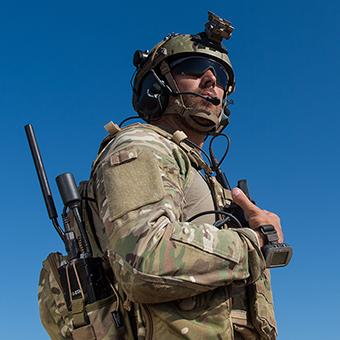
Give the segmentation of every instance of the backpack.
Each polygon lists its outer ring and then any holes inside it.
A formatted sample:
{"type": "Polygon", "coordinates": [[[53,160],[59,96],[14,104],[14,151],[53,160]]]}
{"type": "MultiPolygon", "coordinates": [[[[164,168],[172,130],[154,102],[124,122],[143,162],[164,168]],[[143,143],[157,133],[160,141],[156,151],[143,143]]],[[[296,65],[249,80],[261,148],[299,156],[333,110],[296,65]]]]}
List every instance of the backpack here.
{"type": "MultiPolygon", "coordinates": [[[[67,339],[72,339],[76,340],[81,339],[93,340],[100,339],[134,339],[133,331],[131,325],[131,317],[128,312],[123,306],[125,299],[123,291],[118,286],[114,279],[112,271],[97,241],[95,234],[92,229],[94,216],[92,209],[95,209],[95,202],[91,195],[89,188],[89,181],[80,182],[79,191],[82,198],[81,211],[87,234],[90,242],[94,257],[102,259],[105,274],[109,280],[113,293],[109,296],[89,304],[83,299],[78,299],[73,301],[71,310],[67,307],[67,303],[63,291],[60,276],[58,270],[67,260],[67,257],[58,252],[50,253],[44,261],[40,274],[39,283],[38,298],[40,313],[40,317],[44,327],[52,340],[67,339]]],[[[76,224],[70,213],[68,217],[72,227],[76,224]]],[[[78,239],[80,236],[76,228],[72,228],[75,232],[78,239]]]]}

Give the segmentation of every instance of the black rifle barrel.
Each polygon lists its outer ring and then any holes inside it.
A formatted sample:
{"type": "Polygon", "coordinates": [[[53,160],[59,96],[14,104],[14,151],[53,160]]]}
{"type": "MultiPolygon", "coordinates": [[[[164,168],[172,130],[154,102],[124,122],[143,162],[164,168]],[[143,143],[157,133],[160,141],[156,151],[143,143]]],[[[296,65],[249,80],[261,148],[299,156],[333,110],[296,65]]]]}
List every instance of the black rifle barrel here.
{"type": "Polygon", "coordinates": [[[64,241],[64,232],[60,227],[57,221],[58,216],[53,199],[44,167],[34,132],[33,128],[34,127],[30,124],[25,125],[25,130],[36,170],[44,199],[48,213],[49,217],[52,221],[54,226],[62,240],[64,241]]]}

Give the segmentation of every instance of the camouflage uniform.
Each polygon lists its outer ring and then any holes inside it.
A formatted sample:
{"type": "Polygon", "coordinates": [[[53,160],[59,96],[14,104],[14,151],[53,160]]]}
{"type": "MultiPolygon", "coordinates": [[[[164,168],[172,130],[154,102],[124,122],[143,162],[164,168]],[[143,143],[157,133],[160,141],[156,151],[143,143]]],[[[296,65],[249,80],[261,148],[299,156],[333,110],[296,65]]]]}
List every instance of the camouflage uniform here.
{"type": "Polygon", "coordinates": [[[213,226],[214,218],[206,216],[191,223],[185,222],[190,216],[191,207],[202,204],[206,206],[224,204],[222,197],[212,186],[217,182],[212,178],[208,187],[205,183],[200,183],[202,191],[201,202],[190,202],[193,181],[197,182],[199,164],[204,164],[198,155],[194,156],[172,140],[172,136],[155,127],[139,124],[135,124],[117,133],[100,155],[95,165],[92,177],[93,188],[97,203],[99,216],[102,222],[96,224],[96,233],[102,248],[106,252],[118,283],[126,295],[125,307],[132,301],[139,339],[232,339],[236,338],[255,339],[275,339],[276,332],[269,279],[255,233],[249,229],[218,229],[213,226]],[[215,203],[210,197],[215,195],[215,203]]]}
{"type": "MultiPolygon", "coordinates": [[[[92,174],[83,199],[90,207],[83,217],[95,256],[104,258],[114,273],[113,286],[115,292],[108,301],[99,300],[87,306],[84,299],[72,299],[72,310],[67,310],[57,274],[62,260],[61,254],[51,254],[44,263],[39,285],[39,300],[41,319],[52,339],[153,339],[256,339],[271,340],[277,338],[269,277],[255,232],[246,228],[233,229],[226,226],[222,229],[214,228],[215,215],[205,215],[189,223],[185,221],[197,213],[221,208],[231,203],[231,192],[223,189],[212,175],[212,171],[195,150],[183,141],[179,133],[173,135],[151,125],[136,124],[119,131],[112,131],[94,164],[92,174]],[[115,318],[110,317],[119,311],[122,315],[126,327],[114,326],[115,318]],[[204,171],[204,180],[200,173],[204,171]]],[[[184,34],[169,34],[149,52],[136,51],[134,58],[136,72],[133,82],[133,105],[140,118],[148,122],[156,120],[166,113],[178,114],[194,131],[203,133],[220,132],[228,123],[227,97],[234,91],[235,77],[227,52],[221,41],[230,37],[233,28],[229,22],[209,12],[205,31],[194,35],[184,34]],[[224,92],[219,119],[210,110],[188,107],[172,73],[173,62],[183,62],[188,56],[198,58],[197,72],[205,71],[201,67],[207,67],[219,76],[224,92]],[[210,65],[205,64],[201,58],[206,58],[210,65]],[[202,118],[210,124],[200,124],[202,118]],[[173,101],[168,100],[170,96],[175,96],[173,101]]]]}

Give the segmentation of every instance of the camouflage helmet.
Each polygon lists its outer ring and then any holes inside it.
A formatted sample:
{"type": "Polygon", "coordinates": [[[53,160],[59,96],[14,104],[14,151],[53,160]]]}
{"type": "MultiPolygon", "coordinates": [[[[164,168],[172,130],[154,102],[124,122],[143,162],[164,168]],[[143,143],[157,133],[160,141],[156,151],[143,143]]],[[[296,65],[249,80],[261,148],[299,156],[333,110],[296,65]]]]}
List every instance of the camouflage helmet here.
{"type": "MultiPolygon", "coordinates": [[[[135,52],[133,62],[137,69],[135,74],[133,86],[133,105],[140,117],[147,121],[151,121],[156,118],[159,118],[168,107],[169,97],[171,94],[180,92],[176,83],[171,73],[170,62],[176,59],[188,56],[204,56],[214,60],[221,64],[226,71],[228,76],[228,83],[225,89],[225,97],[233,92],[235,84],[234,72],[227,51],[222,44],[222,38],[230,38],[233,28],[229,22],[209,12],[209,20],[205,27],[205,31],[194,35],[188,34],[180,34],[172,33],[167,36],[150,51],[143,52],[139,50],[135,52]]],[[[223,105],[223,113],[219,118],[207,112],[202,112],[189,109],[184,105],[183,95],[177,95],[175,102],[175,106],[171,107],[172,113],[180,114],[192,128],[199,131],[207,132],[216,131],[221,124],[227,125],[226,124],[226,114],[228,111],[226,107],[226,99],[223,105]],[[202,125],[195,120],[195,117],[202,118],[212,123],[207,125],[202,125]],[[221,123],[221,119],[225,121],[221,123]]]]}

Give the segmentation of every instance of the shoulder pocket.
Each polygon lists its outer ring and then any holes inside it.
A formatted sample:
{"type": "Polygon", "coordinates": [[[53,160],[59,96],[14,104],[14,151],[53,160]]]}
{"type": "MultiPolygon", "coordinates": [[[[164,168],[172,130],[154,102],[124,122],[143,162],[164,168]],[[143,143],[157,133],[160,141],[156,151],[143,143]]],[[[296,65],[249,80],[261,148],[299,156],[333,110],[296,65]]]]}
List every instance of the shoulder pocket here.
{"type": "Polygon", "coordinates": [[[103,175],[105,191],[109,206],[110,212],[110,218],[113,220],[122,216],[126,213],[146,205],[158,202],[165,196],[161,175],[161,171],[156,158],[150,150],[134,150],[122,150],[111,155],[108,162],[106,163],[103,175]]]}

